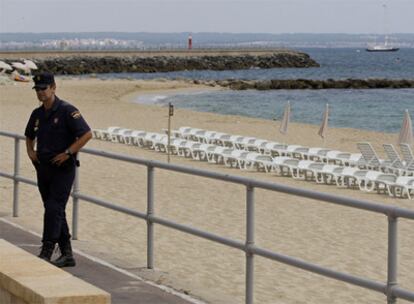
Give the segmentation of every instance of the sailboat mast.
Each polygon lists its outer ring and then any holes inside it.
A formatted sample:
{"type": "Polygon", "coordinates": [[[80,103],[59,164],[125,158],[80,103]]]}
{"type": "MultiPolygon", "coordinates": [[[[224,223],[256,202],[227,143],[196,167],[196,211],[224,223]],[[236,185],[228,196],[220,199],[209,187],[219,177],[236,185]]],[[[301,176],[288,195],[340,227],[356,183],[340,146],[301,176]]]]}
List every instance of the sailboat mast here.
{"type": "Polygon", "coordinates": [[[388,26],[387,5],[385,3],[381,6],[383,6],[383,32],[385,37],[384,38],[384,43],[386,47],[388,44],[388,26]]]}
{"type": "MultiPolygon", "coordinates": [[[[366,51],[371,52],[392,52],[397,51],[400,49],[399,48],[391,46],[389,43],[389,34],[387,9],[387,5],[384,3],[382,4],[383,10],[383,26],[384,44],[379,44],[375,43],[375,45],[371,46],[369,46],[366,50],[366,51]]],[[[383,35],[379,35],[380,38],[383,35]]]]}

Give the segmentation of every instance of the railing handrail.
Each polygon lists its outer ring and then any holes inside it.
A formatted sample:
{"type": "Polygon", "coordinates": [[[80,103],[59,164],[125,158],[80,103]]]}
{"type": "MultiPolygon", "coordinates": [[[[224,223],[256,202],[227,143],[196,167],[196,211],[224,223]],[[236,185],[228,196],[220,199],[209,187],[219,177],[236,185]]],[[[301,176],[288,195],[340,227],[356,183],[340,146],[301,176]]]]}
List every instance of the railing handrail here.
{"type": "MultiPolygon", "coordinates": [[[[245,300],[247,304],[253,304],[253,276],[254,268],[253,257],[257,255],[318,274],[387,294],[387,304],[396,303],[397,297],[414,302],[414,292],[402,288],[397,285],[397,218],[414,219],[414,211],[408,209],[386,205],[374,202],[298,188],[290,186],[207,170],[172,164],[127,155],[87,148],[82,148],[81,152],[97,156],[143,165],[147,167],[147,212],[143,213],[126,207],[117,205],[95,197],[80,193],[79,187],[78,170],[72,193],[73,203],[73,238],[77,237],[78,200],[80,199],[117,211],[146,220],[147,224],[147,268],[153,268],[153,248],[154,238],[153,223],[158,224],[235,248],[242,250],[246,253],[246,295],[245,300]],[[388,268],[387,283],[383,283],[341,272],[336,271],[292,257],[270,251],[256,246],[254,242],[254,188],[259,188],[313,199],[321,201],[383,214],[388,217],[388,268]],[[154,168],[172,171],[240,184],[246,186],[246,239],[244,243],[238,240],[231,239],[215,234],[158,217],[154,215],[153,188],[154,168]]],[[[0,176],[14,180],[13,209],[13,216],[18,216],[18,204],[19,182],[36,185],[36,182],[19,175],[19,140],[26,138],[21,135],[0,130],[0,136],[15,138],[15,149],[14,174],[0,172],[0,176]]]]}
{"type": "Polygon", "coordinates": [[[88,148],[84,148],[80,151],[89,154],[139,164],[151,167],[173,171],[210,178],[254,187],[309,198],[323,201],[320,202],[327,202],[383,214],[395,217],[414,219],[414,211],[409,209],[377,203],[371,201],[351,198],[343,196],[310,190],[306,189],[302,189],[291,186],[234,175],[227,174],[209,170],[190,167],[182,165],[178,165],[154,160],[147,160],[142,158],[105,151],[88,148]]]}

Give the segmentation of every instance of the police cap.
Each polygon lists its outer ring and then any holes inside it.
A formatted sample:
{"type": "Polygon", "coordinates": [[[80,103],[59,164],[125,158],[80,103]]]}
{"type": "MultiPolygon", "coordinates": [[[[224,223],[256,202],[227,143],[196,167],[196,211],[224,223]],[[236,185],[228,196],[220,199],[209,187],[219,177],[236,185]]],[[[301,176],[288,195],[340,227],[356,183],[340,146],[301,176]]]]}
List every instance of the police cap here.
{"type": "Polygon", "coordinates": [[[55,84],[54,75],[50,73],[39,73],[41,74],[37,74],[33,77],[34,85],[33,89],[38,88],[43,89],[47,88],[47,86],[54,84],[55,84]]]}

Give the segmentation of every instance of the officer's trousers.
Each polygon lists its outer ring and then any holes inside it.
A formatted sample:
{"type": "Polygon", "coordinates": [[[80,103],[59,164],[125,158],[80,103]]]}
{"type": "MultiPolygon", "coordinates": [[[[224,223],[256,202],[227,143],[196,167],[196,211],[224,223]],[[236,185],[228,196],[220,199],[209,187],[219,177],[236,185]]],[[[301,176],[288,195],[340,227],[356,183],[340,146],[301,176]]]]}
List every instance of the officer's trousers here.
{"type": "Polygon", "coordinates": [[[59,167],[48,164],[35,164],[37,174],[38,188],[41,195],[45,210],[44,212],[43,235],[42,242],[50,242],[64,244],[69,240],[71,236],[69,232],[69,228],[67,223],[65,209],[71,190],[75,175],[75,166],[67,166],[59,167]]]}

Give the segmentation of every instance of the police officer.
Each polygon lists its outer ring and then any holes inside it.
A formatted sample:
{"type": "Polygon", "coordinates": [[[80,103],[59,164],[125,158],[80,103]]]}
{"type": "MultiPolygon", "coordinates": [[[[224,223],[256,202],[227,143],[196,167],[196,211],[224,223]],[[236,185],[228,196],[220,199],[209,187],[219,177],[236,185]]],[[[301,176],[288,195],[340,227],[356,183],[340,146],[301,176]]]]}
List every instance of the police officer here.
{"type": "Polygon", "coordinates": [[[36,169],[38,185],[44,207],[44,213],[42,247],[39,257],[50,262],[56,243],[59,245],[61,256],[52,263],[59,267],[75,266],[76,262],[73,257],[68,226],[66,218],[65,209],[75,176],[76,154],[92,137],[91,130],[79,111],[72,105],[60,99],[55,95],[56,87],[54,76],[48,72],[33,76],[34,86],[38,99],[42,104],[32,112],[25,130],[27,153],[36,169]]]}

